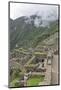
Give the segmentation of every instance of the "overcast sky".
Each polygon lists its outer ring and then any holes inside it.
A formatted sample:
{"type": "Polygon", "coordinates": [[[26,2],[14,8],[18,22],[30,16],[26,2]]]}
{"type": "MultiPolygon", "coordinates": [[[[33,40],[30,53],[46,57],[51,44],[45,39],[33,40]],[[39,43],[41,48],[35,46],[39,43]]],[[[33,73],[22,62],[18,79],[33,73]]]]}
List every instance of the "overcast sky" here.
{"type": "Polygon", "coordinates": [[[10,3],[10,18],[15,19],[22,16],[29,16],[35,14],[42,16],[45,20],[46,17],[52,17],[53,20],[54,18],[58,19],[58,6],[53,5],[49,5],[35,4],[30,4],[16,3],[10,3]]]}

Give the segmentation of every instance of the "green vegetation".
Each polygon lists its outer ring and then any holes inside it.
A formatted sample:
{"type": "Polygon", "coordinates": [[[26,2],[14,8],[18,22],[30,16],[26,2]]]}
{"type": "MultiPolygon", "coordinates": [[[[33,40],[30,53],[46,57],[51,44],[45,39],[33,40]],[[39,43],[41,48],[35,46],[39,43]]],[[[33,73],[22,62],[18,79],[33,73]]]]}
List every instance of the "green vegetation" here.
{"type": "Polygon", "coordinates": [[[47,57],[47,53],[45,52],[36,52],[34,53],[36,57],[45,57],[46,58],[47,57]]]}
{"type": "Polygon", "coordinates": [[[42,82],[44,80],[44,76],[36,75],[38,76],[31,76],[27,82],[27,86],[36,86],[40,83],[38,82],[42,82]]]}
{"type": "Polygon", "coordinates": [[[36,52],[33,54],[38,55],[47,55],[47,53],[41,52],[36,52]]]}
{"type": "MultiPolygon", "coordinates": [[[[49,29],[48,26],[44,27],[40,26],[42,27],[37,27],[33,24],[34,25],[30,24],[26,24],[25,19],[26,17],[25,16],[20,18],[19,18],[15,20],[14,21],[10,19],[11,23],[10,24],[10,50],[17,48],[20,48],[21,50],[21,47],[26,48],[34,47],[33,48],[37,46],[38,44],[52,35],[57,32],[58,32],[58,20],[52,21],[49,26],[49,29]]],[[[24,51],[23,49],[22,51],[24,51]]]]}
{"type": "Polygon", "coordinates": [[[18,71],[17,72],[13,72],[10,77],[11,78],[10,81],[10,87],[18,87],[22,86],[22,83],[20,82],[23,78],[23,76],[24,76],[22,72],[18,71]]]}
{"type": "Polygon", "coordinates": [[[26,65],[24,66],[30,68],[28,67],[32,68],[36,68],[34,67],[38,66],[38,64],[28,64],[30,65],[26,65]]]}
{"type": "MultiPolygon", "coordinates": [[[[40,82],[43,82],[44,78],[44,76],[39,75],[41,74],[37,75],[39,74],[35,75],[32,75],[32,72],[39,73],[41,73],[42,72],[41,67],[41,65],[42,67],[41,62],[44,61],[44,58],[47,58],[47,54],[49,50],[52,47],[56,48],[58,45],[58,20],[57,20],[50,22],[49,23],[49,27],[48,25],[46,26],[38,26],[38,27],[34,25],[34,21],[31,22],[33,23],[26,23],[25,20],[26,16],[22,17],[21,17],[15,20],[11,20],[10,18],[10,30],[9,28],[10,36],[10,62],[9,60],[10,64],[9,62],[10,66],[9,64],[10,70],[10,87],[15,87],[24,86],[24,82],[21,83],[21,80],[24,80],[24,76],[25,74],[29,76],[26,77],[28,77],[27,82],[27,86],[35,86],[39,85],[40,82]],[[39,68],[40,66],[40,70],[39,68]]],[[[35,19],[34,16],[33,18],[35,19]]],[[[47,70],[43,71],[44,72],[47,70]]],[[[47,21],[46,22],[47,24],[47,21]]],[[[44,67],[44,64],[43,65],[44,67]]]]}
{"type": "Polygon", "coordinates": [[[19,79],[20,78],[16,78],[10,82],[10,87],[16,87],[20,86],[20,83],[18,83],[19,79]]]}

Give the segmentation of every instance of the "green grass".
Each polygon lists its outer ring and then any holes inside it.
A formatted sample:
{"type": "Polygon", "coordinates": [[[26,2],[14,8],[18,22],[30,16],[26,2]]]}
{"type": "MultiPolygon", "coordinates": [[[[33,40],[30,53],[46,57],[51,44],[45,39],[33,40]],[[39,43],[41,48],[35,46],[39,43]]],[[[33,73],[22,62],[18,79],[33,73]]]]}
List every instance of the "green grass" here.
{"type": "Polygon", "coordinates": [[[30,78],[27,82],[27,86],[36,86],[40,83],[38,82],[42,82],[44,80],[44,76],[37,75],[39,76],[34,76],[30,77],[30,78]]]}
{"type": "Polygon", "coordinates": [[[18,80],[20,79],[17,78],[11,81],[13,82],[10,82],[10,87],[17,87],[17,85],[16,85],[18,80]]]}
{"type": "Polygon", "coordinates": [[[47,56],[47,53],[45,52],[35,52],[34,54],[37,56],[47,56]]]}
{"type": "Polygon", "coordinates": [[[24,73],[20,72],[20,78],[19,76],[15,77],[12,81],[11,79],[9,86],[12,87],[17,87],[21,86],[20,79],[22,78],[23,74],[24,73]]]}

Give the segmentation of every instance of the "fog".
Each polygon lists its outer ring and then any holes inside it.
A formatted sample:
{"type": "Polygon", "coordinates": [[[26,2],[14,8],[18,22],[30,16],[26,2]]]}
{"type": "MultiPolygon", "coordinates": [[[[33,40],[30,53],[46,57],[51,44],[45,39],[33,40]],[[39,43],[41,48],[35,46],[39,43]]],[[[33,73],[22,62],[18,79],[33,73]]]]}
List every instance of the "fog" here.
{"type": "Polygon", "coordinates": [[[10,18],[13,19],[13,20],[22,16],[28,16],[29,18],[30,15],[34,15],[35,14],[39,16],[42,16],[42,19],[48,19],[49,21],[49,19],[53,20],[54,19],[58,19],[58,6],[56,5],[50,5],[36,4],[32,4],[18,3],[10,3],[10,18]]]}

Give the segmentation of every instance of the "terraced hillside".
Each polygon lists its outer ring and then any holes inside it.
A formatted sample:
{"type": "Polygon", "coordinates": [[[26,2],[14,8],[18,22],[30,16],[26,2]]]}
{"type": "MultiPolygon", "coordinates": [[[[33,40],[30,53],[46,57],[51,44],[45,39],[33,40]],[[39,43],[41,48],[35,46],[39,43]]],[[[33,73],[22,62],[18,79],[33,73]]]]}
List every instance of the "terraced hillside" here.
{"type": "MultiPolygon", "coordinates": [[[[10,83],[10,87],[15,87],[26,86],[35,86],[40,84],[41,86],[42,84],[42,83],[47,76],[44,75],[50,75],[47,69],[48,65],[47,64],[49,59],[52,59],[53,54],[52,56],[51,54],[49,58],[48,59],[48,54],[50,51],[53,52],[56,50],[58,51],[58,31],[59,33],[58,28],[58,20],[51,20],[53,21],[47,20],[49,21],[45,20],[42,20],[40,16],[35,15],[31,15],[33,16],[29,16],[31,17],[29,18],[25,16],[18,18],[14,20],[10,19],[10,28],[9,30],[10,34],[9,39],[10,37],[10,53],[9,66],[10,72],[9,70],[10,77],[9,79],[10,83]],[[38,19],[39,17],[40,21],[39,25],[37,25],[36,26],[35,21],[36,17],[38,19]],[[47,72],[48,72],[48,74],[46,74],[47,72]],[[40,76],[40,81],[39,79],[40,76]],[[35,81],[36,79],[36,83],[35,81]],[[33,84],[34,82],[34,85],[33,84]]],[[[51,67],[51,63],[49,63],[49,67],[51,67]]],[[[50,82],[49,85],[51,84],[50,82]]]]}

